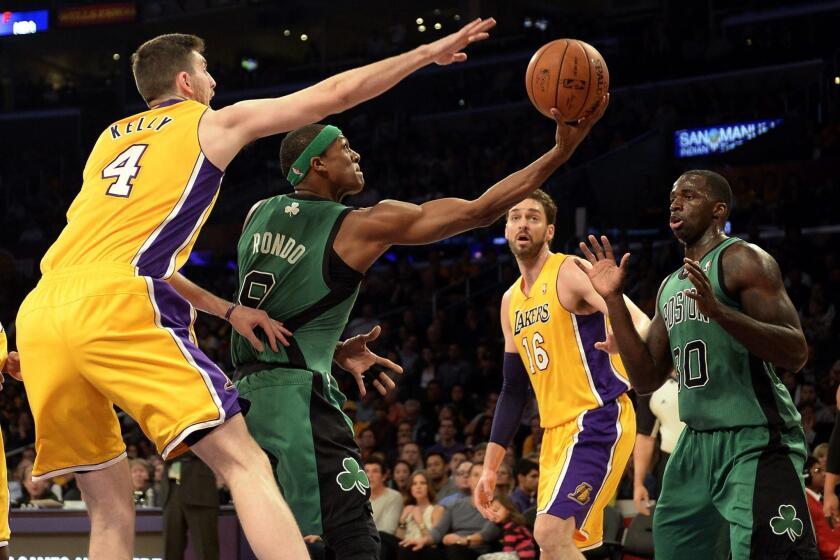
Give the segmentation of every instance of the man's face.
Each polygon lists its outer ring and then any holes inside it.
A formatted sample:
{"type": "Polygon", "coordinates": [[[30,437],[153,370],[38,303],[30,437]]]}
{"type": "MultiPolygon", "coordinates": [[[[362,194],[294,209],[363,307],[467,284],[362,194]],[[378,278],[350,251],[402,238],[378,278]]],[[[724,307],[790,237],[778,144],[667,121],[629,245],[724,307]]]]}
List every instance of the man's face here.
{"type": "Polygon", "coordinates": [[[192,52],[193,61],[189,79],[193,94],[192,99],[208,106],[214,94],[216,83],[207,69],[207,62],[204,56],[195,51],[192,52]]]}
{"type": "Polygon", "coordinates": [[[518,483],[522,490],[532,496],[537,491],[539,480],[539,471],[535,469],[531,469],[526,475],[517,475],[518,483]]]}
{"type": "Polygon", "coordinates": [[[365,464],[365,472],[370,482],[370,486],[372,490],[377,490],[382,487],[384,481],[384,477],[379,464],[375,463],[365,464]]]}
{"type": "Polygon", "coordinates": [[[364,188],[364,178],[359,164],[360,155],[351,148],[347,138],[341,135],[331,144],[320,158],[325,166],[329,182],[338,187],[338,191],[341,196],[356,194],[364,188]]]}
{"type": "Polygon", "coordinates": [[[464,491],[471,488],[470,483],[470,475],[473,465],[470,461],[463,461],[454,472],[456,486],[459,490],[464,491]]]}
{"type": "Polygon", "coordinates": [[[469,486],[471,491],[474,491],[480,479],[483,472],[483,464],[474,464],[471,468],[469,476],[469,486]]]}
{"type": "Polygon", "coordinates": [[[802,385],[800,389],[800,403],[813,403],[816,399],[816,391],[814,385],[802,385]]]}
{"type": "Polygon", "coordinates": [[[398,426],[397,433],[397,444],[402,445],[411,441],[412,439],[412,428],[410,424],[402,423],[398,426]]]}
{"type": "Polygon", "coordinates": [[[400,458],[408,463],[413,466],[418,464],[420,457],[419,449],[417,445],[412,443],[404,444],[401,454],[400,458]]]}
{"type": "Polygon", "coordinates": [[[816,490],[821,493],[823,491],[825,479],[825,470],[824,466],[819,462],[812,464],[809,471],[811,476],[811,482],[810,487],[816,490]]]}
{"type": "Polygon", "coordinates": [[[430,479],[436,482],[442,480],[445,476],[445,461],[438,455],[431,455],[426,460],[426,470],[430,479]]]}
{"type": "Polygon", "coordinates": [[[149,472],[143,465],[135,465],[131,467],[130,473],[134,490],[143,490],[147,487],[149,480],[149,472]]]}
{"type": "Polygon", "coordinates": [[[450,472],[454,476],[458,468],[466,459],[466,455],[461,452],[454,452],[451,456],[448,467],[450,472]]]}
{"type": "Polygon", "coordinates": [[[449,441],[454,438],[455,432],[454,424],[452,420],[441,420],[439,427],[438,432],[442,440],[449,441]]]}
{"type": "Polygon", "coordinates": [[[670,215],[669,224],[676,237],[682,242],[690,245],[697,241],[711,227],[715,220],[715,211],[720,203],[713,201],[709,190],[706,184],[706,178],[698,175],[682,175],[674,184],[670,194],[670,215]]]}
{"type": "Polygon", "coordinates": [[[526,199],[509,210],[505,227],[505,237],[514,256],[520,260],[532,258],[539,254],[540,252],[553,237],[554,233],[554,225],[548,225],[544,209],[539,201],[532,199],[526,199]]]}

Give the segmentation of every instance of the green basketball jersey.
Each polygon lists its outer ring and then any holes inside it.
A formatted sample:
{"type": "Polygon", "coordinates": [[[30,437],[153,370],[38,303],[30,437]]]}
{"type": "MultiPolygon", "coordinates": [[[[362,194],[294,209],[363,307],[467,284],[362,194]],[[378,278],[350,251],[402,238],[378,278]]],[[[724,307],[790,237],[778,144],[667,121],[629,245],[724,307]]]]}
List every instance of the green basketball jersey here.
{"type": "MultiPolygon", "coordinates": [[[[799,423],[801,417],[792,402],[789,392],[776,375],[774,366],[757,358],[719,325],[702,314],[693,300],[685,295],[686,290],[697,291],[681,267],[667,278],[657,302],[667,328],[674,367],[679,377],[679,409],[681,420],[694,430],[711,430],[750,426],[791,426],[799,423]]],[[[709,278],[718,302],[739,310],[741,305],[727,292],[723,282],[721,256],[727,247],[742,240],[729,237],[710,251],[700,261],[701,267],[709,278]]]]}
{"type": "MultiPolygon", "coordinates": [[[[279,345],[276,353],[266,343],[263,352],[257,352],[246,338],[234,332],[232,338],[232,353],[234,364],[238,366],[252,362],[265,362],[329,374],[336,344],[344,328],[357,295],[362,275],[349,268],[332,250],[332,243],[343,219],[352,209],[330,200],[305,198],[294,195],[280,195],[265,200],[253,210],[244,228],[238,246],[239,284],[238,303],[264,310],[274,319],[283,323],[293,334],[290,348],[279,345]]],[[[265,343],[264,333],[259,328],[255,330],[265,343]]]]}

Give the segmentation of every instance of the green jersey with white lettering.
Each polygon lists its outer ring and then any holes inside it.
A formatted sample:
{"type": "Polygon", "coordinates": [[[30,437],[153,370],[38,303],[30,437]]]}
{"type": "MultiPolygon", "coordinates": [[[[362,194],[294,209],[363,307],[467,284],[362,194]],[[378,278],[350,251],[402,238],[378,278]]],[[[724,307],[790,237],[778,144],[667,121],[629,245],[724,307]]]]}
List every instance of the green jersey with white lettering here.
{"type": "MultiPolygon", "coordinates": [[[[684,291],[697,291],[681,267],[666,279],[657,303],[667,328],[674,367],[679,377],[679,410],[681,420],[694,430],[712,430],[751,426],[793,426],[799,424],[800,416],[793,404],[789,392],[777,376],[773,365],[754,356],[739,342],[719,325],[701,313],[694,300],[685,295],[684,291]]],[[[716,297],[721,304],[740,310],[740,304],[726,289],[723,281],[722,254],[729,246],[742,241],[737,238],[727,238],[704,256],[699,263],[710,280],[716,297]]]]}
{"type": "MultiPolygon", "coordinates": [[[[275,196],[260,203],[250,214],[238,244],[239,285],[238,300],[240,304],[265,310],[270,317],[283,323],[293,334],[288,349],[278,344],[279,351],[275,352],[265,343],[263,352],[257,352],[248,340],[234,331],[232,338],[233,365],[239,366],[253,362],[265,362],[325,373],[330,373],[333,354],[357,296],[362,274],[351,269],[332,250],[333,241],[343,220],[351,208],[329,200],[293,195],[275,196]]],[[[258,336],[265,342],[265,334],[257,327],[258,336]]]]}

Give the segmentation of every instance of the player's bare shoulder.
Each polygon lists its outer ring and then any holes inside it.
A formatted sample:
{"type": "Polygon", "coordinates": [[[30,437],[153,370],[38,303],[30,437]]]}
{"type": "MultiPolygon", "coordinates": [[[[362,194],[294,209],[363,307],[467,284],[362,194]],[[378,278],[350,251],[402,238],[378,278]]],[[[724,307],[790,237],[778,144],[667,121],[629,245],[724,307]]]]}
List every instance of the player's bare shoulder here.
{"type": "Polygon", "coordinates": [[[763,284],[767,283],[776,284],[781,282],[781,273],[777,262],[773,256],[758,245],[744,241],[740,241],[726,248],[721,255],[721,264],[724,274],[726,288],[736,292],[746,286],[758,283],[763,284]]]}

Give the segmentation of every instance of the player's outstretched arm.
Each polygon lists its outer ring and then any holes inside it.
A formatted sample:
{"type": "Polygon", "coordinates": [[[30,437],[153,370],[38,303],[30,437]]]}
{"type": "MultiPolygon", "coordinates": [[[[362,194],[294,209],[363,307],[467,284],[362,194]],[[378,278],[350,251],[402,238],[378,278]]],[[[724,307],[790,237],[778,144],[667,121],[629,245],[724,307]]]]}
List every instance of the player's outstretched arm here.
{"type": "Polygon", "coordinates": [[[705,316],[721,325],[727,332],[747,348],[749,352],[762,360],[767,361],[794,372],[798,371],[805,365],[808,355],[807,344],[800,323],[798,314],[785,289],[779,267],[774,258],[765,251],[752,244],[738,243],[726,249],[722,256],[723,279],[724,287],[741,303],[742,311],[720,303],[716,297],[710,281],[698,262],[685,258],[684,265],[690,280],[697,291],[685,293],[697,302],[698,308],[705,316]]]}
{"type": "MultiPolygon", "coordinates": [[[[457,32],[403,54],[340,73],[303,90],[279,98],[261,99],[243,101],[221,109],[210,114],[207,124],[216,129],[208,140],[212,143],[218,132],[223,133],[234,154],[243,146],[258,138],[293,130],[301,126],[317,122],[329,115],[341,112],[383,93],[415,71],[432,63],[443,65],[465,61],[468,56],[462,51],[471,44],[489,38],[489,31],[497,24],[493,18],[485,19],[479,18],[467,24],[457,32]]],[[[226,164],[220,154],[208,154],[217,165],[226,164]]],[[[203,136],[202,142],[203,148],[208,149],[203,136]]]]}
{"type": "Polygon", "coordinates": [[[608,104],[607,95],[593,114],[574,125],[565,124],[560,114],[555,110],[556,129],[555,146],[534,162],[497,183],[476,199],[443,198],[419,205],[386,199],[373,207],[352,212],[345,221],[339,236],[338,245],[346,234],[353,240],[352,250],[344,252],[337,246],[338,253],[352,266],[358,270],[366,269],[392,245],[418,245],[432,243],[475,228],[489,226],[497,220],[509,209],[542,185],[548,177],[569,159],[592,127],[603,114],[608,104]]]}
{"type": "Polygon", "coordinates": [[[637,330],[627,304],[627,299],[623,293],[623,285],[630,253],[624,255],[619,266],[617,266],[612,248],[606,236],[601,236],[602,247],[595,236],[589,235],[592,251],[584,242],[580,243],[580,247],[591,266],[587,266],[576,260],[579,267],[589,278],[594,290],[605,300],[610,321],[622,360],[634,389],[641,394],[647,394],[654,391],[664,383],[672,366],[668,344],[668,336],[664,321],[658,308],[643,338],[637,330]]]}
{"type": "Polygon", "coordinates": [[[256,350],[261,353],[265,348],[254,330],[259,326],[264,332],[272,350],[278,351],[277,341],[286,346],[290,346],[286,337],[293,334],[280,323],[270,318],[265,311],[251,308],[227,301],[198,286],[179,273],[175,273],[168,280],[171,286],[197,309],[227,320],[236,331],[249,340],[256,350]]]}

